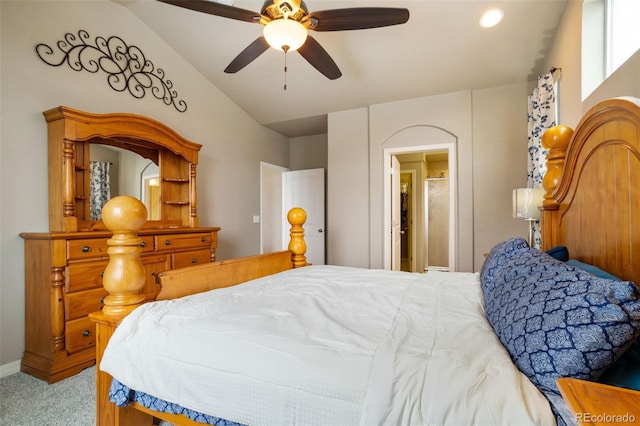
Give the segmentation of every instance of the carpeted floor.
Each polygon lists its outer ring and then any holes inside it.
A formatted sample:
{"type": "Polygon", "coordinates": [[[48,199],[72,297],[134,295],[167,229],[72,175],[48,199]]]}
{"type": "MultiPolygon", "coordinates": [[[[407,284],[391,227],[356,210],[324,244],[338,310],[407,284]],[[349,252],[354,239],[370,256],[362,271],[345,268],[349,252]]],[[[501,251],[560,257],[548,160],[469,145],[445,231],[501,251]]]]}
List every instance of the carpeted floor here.
{"type": "Polygon", "coordinates": [[[50,385],[43,381],[21,372],[0,379],[0,425],[13,426],[94,426],[96,413],[95,406],[95,367],[87,369],[72,377],[50,385]]]}
{"type": "MultiPolygon", "coordinates": [[[[21,372],[0,379],[0,426],[94,426],[96,417],[95,400],[95,367],[91,367],[74,376],[50,385],[43,381],[21,372]]],[[[158,426],[173,426],[168,422],[160,422],[158,426]]]]}

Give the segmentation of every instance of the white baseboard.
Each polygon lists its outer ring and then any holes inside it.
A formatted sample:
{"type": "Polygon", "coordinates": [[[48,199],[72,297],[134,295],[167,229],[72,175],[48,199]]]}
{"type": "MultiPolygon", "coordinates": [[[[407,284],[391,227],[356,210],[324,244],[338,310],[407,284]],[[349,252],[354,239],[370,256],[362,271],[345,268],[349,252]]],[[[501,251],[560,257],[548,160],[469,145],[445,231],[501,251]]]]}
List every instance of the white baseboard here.
{"type": "Polygon", "coordinates": [[[0,378],[2,378],[19,372],[20,370],[20,360],[18,360],[7,364],[1,365],[0,366],[0,378]]]}

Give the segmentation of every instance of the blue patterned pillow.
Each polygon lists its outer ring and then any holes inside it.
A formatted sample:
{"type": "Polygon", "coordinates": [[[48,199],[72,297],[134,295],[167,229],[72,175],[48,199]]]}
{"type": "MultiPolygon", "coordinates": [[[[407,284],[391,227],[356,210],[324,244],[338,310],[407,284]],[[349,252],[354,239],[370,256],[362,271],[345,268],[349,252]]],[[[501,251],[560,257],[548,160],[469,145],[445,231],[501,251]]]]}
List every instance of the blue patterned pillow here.
{"type": "Polygon", "coordinates": [[[557,246],[545,251],[546,254],[548,254],[554,258],[561,261],[565,261],[569,260],[569,255],[568,250],[566,246],[557,246]]]}
{"type": "Polygon", "coordinates": [[[571,259],[566,261],[567,264],[583,270],[591,274],[601,278],[605,278],[613,280],[620,280],[619,278],[601,269],[594,265],[589,264],[573,259],[571,259]]]}
{"type": "Polygon", "coordinates": [[[486,315],[496,333],[518,367],[544,394],[557,393],[556,378],[569,377],[595,380],[640,334],[640,291],[632,282],[616,281],[599,278],[569,266],[536,249],[519,250],[493,272],[493,279],[491,283],[482,282],[486,315]]]}
{"type": "Polygon", "coordinates": [[[598,378],[598,382],[615,386],[628,388],[640,391],[640,337],[634,341],[629,349],[611,366],[598,378]]]}
{"type": "Polygon", "coordinates": [[[529,248],[527,241],[521,238],[511,238],[497,244],[492,248],[481,269],[480,274],[481,281],[487,285],[491,285],[495,272],[500,270],[507,260],[518,253],[529,248]]]}

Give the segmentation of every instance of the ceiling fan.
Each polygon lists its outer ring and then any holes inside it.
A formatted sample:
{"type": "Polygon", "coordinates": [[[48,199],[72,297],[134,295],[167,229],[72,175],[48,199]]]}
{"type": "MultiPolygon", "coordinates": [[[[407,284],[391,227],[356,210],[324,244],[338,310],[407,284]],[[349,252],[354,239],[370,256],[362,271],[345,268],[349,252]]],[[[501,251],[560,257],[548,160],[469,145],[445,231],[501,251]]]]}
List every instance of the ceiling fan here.
{"type": "Polygon", "coordinates": [[[196,11],[246,22],[257,23],[264,25],[263,34],[242,51],[225,69],[225,73],[235,73],[249,64],[270,47],[286,52],[296,50],[313,66],[321,73],[331,80],[339,78],[342,74],[339,68],[327,52],[312,36],[308,35],[308,30],[319,31],[337,31],[365,29],[383,27],[406,23],[409,18],[409,11],[404,8],[370,7],[347,8],[310,12],[303,0],[265,0],[260,13],[216,2],[204,0],[158,0],[158,1],[196,11]]]}

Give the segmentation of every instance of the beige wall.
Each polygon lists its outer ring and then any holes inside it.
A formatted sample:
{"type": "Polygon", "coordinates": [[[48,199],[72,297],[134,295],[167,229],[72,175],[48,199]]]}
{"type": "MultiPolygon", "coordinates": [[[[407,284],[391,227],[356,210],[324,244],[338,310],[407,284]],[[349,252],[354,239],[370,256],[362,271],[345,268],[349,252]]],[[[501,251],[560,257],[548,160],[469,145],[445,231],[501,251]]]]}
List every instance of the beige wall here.
{"type": "Polygon", "coordinates": [[[511,190],[526,182],[526,107],[527,83],[477,91],[469,91],[372,106],[366,121],[366,109],[329,114],[329,191],[328,216],[331,224],[344,212],[349,212],[350,217],[368,213],[370,219],[368,228],[361,222],[355,227],[329,236],[329,262],[356,266],[383,267],[383,217],[382,160],[384,148],[434,144],[455,140],[457,155],[457,234],[458,240],[457,269],[463,271],[478,271],[482,263],[483,256],[494,244],[512,235],[527,236],[526,224],[511,218],[511,190]],[[360,183],[360,189],[368,181],[369,201],[361,194],[349,196],[332,190],[331,182],[339,182],[343,176],[360,183]],[[369,238],[369,260],[367,265],[362,253],[369,238]],[[407,129],[413,129],[406,138],[394,139],[394,135],[402,134],[407,129]],[[428,133],[418,132],[419,128],[432,130],[428,133]],[[346,144],[347,140],[358,141],[356,145],[346,144]],[[340,249],[340,256],[335,256],[334,249],[340,249]],[[370,207],[368,212],[364,206],[367,200],[370,207]],[[344,154],[340,156],[331,154],[338,151],[344,154]]]}
{"type": "Polygon", "coordinates": [[[497,243],[507,238],[517,236],[526,238],[528,234],[527,222],[512,218],[512,189],[527,186],[527,102],[528,90],[524,83],[495,88],[473,91],[473,134],[474,240],[474,270],[479,271],[484,260],[484,255],[497,243]]]}
{"type": "Polygon", "coordinates": [[[369,183],[367,159],[368,155],[368,126],[369,116],[367,108],[331,113],[328,118],[328,163],[327,186],[327,264],[369,268],[370,263],[369,258],[369,183]]]}
{"type": "Polygon", "coordinates": [[[427,157],[427,167],[428,177],[434,178],[438,178],[442,174],[447,177],[448,173],[448,162],[442,161],[430,161],[427,157]]]}
{"type": "Polygon", "coordinates": [[[289,161],[291,170],[300,170],[322,168],[326,170],[328,166],[327,134],[320,134],[310,136],[291,138],[289,146],[289,161]]]}
{"type": "Polygon", "coordinates": [[[112,1],[4,1],[0,3],[1,58],[0,79],[0,117],[2,124],[0,132],[0,294],[0,375],[9,362],[13,369],[22,355],[24,328],[24,267],[23,242],[17,233],[48,231],[46,123],[41,111],[61,105],[93,112],[131,112],[151,117],[168,125],[186,138],[203,145],[199,158],[198,175],[198,209],[201,225],[221,226],[219,255],[220,259],[259,253],[259,224],[252,224],[252,215],[259,213],[260,160],[289,167],[289,139],[259,125],[146,27],[127,9],[112,1]],[[105,73],[74,72],[66,65],[55,67],[47,65],[36,56],[34,49],[38,43],[54,44],[68,32],[75,32],[82,27],[93,37],[117,35],[129,43],[138,46],[155,65],[164,69],[179,95],[188,105],[187,112],[181,113],[149,94],[137,100],[127,92],[116,92],[107,85],[105,73]]]}

